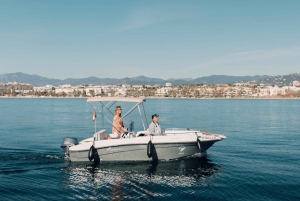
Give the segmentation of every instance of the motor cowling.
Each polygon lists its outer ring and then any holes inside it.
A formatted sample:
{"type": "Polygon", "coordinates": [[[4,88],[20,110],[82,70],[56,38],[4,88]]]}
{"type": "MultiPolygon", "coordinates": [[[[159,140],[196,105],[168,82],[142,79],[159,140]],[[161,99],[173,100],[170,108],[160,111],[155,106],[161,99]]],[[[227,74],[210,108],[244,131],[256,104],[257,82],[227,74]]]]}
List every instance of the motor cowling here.
{"type": "Polygon", "coordinates": [[[66,155],[69,155],[69,147],[74,146],[79,144],[77,138],[71,137],[66,137],[63,141],[61,145],[61,148],[63,148],[65,152],[66,155]]]}

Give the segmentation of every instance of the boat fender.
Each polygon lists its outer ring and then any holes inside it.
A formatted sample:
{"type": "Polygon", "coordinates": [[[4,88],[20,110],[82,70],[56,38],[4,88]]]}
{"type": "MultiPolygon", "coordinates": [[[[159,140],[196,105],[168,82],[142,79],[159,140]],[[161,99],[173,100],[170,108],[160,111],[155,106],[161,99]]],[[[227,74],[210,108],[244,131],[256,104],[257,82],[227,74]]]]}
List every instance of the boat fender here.
{"type": "Polygon", "coordinates": [[[151,140],[150,140],[147,145],[147,155],[150,159],[152,157],[153,149],[153,145],[151,140]]]}
{"type": "Polygon", "coordinates": [[[197,139],[197,146],[199,151],[201,152],[201,143],[200,139],[197,139]]]}
{"type": "Polygon", "coordinates": [[[91,161],[94,159],[96,150],[94,146],[92,145],[89,150],[88,155],[88,159],[91,161]]]}

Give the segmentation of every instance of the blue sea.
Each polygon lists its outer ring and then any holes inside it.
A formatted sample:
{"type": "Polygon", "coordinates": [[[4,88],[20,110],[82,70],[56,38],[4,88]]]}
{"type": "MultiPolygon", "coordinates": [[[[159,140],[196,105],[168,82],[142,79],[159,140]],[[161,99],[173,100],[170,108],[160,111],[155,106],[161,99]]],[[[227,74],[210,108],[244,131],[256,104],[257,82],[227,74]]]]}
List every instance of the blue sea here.
{"type": "MultiPolygon", "coordinates": [[[[0,200],[150,200],[285,200],[300,200],[300,100],[192,100],[151,99],[146,101],[145,108],[149,120],[152,114],[156,113],[160,115],[160,123],[163,128],[175,127],[180,128],[195,128],[215,133],[226,135],[228,139],[215,143],[208,151],[206,157],[201,158],[197,156],[170,161],[148,162],[102,162],[98,164],[74,163],[64,158],[64,154],[60,146],[64,137],[75,137],[81,140],[92,136],[94,131],[94,123],[92,119],[93,107],[83,99],[0,99],[0,200]]],[[[134,119],[136,130],[143,129],[141,121],[138,117],[137,110],[124,119],[125,123],[134,119]]],[[[111,126],[107,122],[101,123],[102,116],[98,113],[96,125],[98,129],[104,128],[111,130],[111,126]]],[[[130,109],[132,103],[121,104],[124,112],[130,109]]],[[[107,117],[112,118],[108,112],[107,117]]]]}

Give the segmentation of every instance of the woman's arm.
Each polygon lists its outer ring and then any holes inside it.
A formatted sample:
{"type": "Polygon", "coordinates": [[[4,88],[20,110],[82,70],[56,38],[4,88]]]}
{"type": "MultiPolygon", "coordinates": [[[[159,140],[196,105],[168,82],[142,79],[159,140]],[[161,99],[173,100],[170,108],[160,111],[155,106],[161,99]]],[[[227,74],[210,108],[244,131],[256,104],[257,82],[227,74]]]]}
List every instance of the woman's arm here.
{"type": "Polygon", "coordinates": [[[126,129],[122,120],[121,125],[122,130],[126,132],[127,131],[127,127],[126,129]]]}

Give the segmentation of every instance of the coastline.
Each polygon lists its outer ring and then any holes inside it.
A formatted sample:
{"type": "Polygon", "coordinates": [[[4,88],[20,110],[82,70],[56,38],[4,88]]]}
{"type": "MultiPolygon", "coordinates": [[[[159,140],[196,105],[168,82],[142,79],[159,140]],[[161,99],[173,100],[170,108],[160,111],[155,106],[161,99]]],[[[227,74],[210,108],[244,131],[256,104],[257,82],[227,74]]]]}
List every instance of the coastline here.
{"type": "MultiPolygon", "coordinates": [[[[185,97],[181,98],[163,97],[144,97],[147,99],[151,99],[168,100],[300,100],[300,97],[266,97],[256,98],[258,97],[252,98],[187,98],[185,97]]],[[[46,97],[48,96],[42,97],[28,97],[24,96],[12,97],[0,96],[0,99],[86,99],[90,97],[46,97]]]]}

